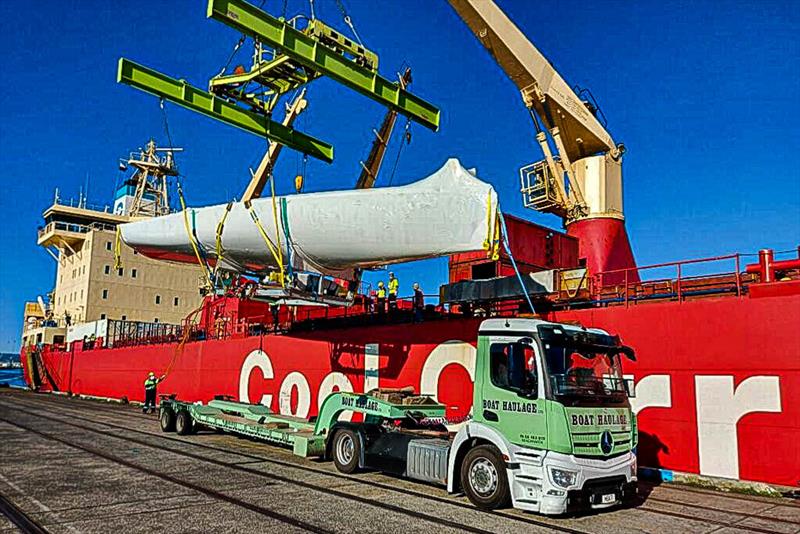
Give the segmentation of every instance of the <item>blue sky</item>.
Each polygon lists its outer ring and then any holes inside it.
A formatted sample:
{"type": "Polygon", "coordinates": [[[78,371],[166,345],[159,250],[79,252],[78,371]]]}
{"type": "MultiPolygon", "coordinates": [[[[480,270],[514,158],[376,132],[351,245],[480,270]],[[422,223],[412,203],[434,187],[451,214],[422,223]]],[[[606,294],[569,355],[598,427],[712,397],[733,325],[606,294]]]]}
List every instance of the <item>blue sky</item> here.
{"type": "MultiPolygon", "coordinates": [[[[640,264],[771,248],[787,250],[800,243],[800,39],[800,12],[793,1],[688,1],[588,2],[577,0],[499,0],[499,4],[545,54],[569,83],[590,87],[608,118],[611,135],[628,146],[624,169],[626,218],[634,250],[640,264]]],[[[115,82],[116,61],[121,55],[202,86],[223,66],[239,34],[205,16],[204,2],[139,3],[84,0],[80,2],[1,3],[0,8],[4,83],[0,98],[0,209],[6,218],[0,230],[6,249],[0,260],[0,350],[17,350],[23,302],[51,290],[56,264],[36,243],[36,228],[56,186],[64,197],[75,196],[89,177],[89,202],[108,203],[118,175],[117,159],[152,137],[167,145],[157,99],[115,82]]],[[[499,190],[504,211],[558,228],[557,218],[524,210],[517,195],[517,167],[541,158],[529,119],[517,92],[444,0],[346,0],[348,10],[365,45],[379,52],[382,74],[391,75],[407,62],[414,70],[413,91],[442,108],[442,125],[438,134],[412,125],[413,142],[404,149],[393,183],[407,183],[428,175],[453,155],[499,190]]],[[[241,193],[264,148],[264,140],[168,104],[168,114],[174,142],[187,150],[179,159],[189,205],[219,203],[241,193]]],[[[298,121],[299,128],[336,145],[336,161],[331,165],[309,160],[306,178],[307,191],[352,187],[384,109],[377,104],[324,78],[310,86],[310,108],[298,121]]],[[[430,294],[446,276],[446,259],[395,268],[404,283],[419,279],[430,294]]],[[[289,192],[302,158],[287,150],[275,170],[279,192],[289,192]]],[[[316,15],[345,30],[335,0],[315,0],[316,15]]],[[[391,147],[379,185],[387,184],[397,144],[391,147]]],[[[308,11],[306,0],[288,0],[288,14],[308,11]]],[[[267,0],[264,8],[279,15],[284,2],[267,0]]],[[[246,51],[236,59],[248,62],[246,51]]]]}

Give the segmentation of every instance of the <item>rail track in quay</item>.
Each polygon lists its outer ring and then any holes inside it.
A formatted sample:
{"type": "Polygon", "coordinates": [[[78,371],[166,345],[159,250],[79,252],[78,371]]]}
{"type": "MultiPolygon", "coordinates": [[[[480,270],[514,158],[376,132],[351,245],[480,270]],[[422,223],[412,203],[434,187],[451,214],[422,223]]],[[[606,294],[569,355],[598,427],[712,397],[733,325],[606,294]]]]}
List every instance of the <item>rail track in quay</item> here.
{"type": "MultiPolygon", "coordinates": [[[[0,462],[0,495],[45,532],[149,531],[156,520],[161,531],[211,530],[244,531],[278,528],[282,531],[342,532],[356,529],[371,532],[403,529],[412,532],[538,532],[597,533],[641,531],[800,533],[800,505],[792,499],[731,494],[674,485],[643,486],[642,495],[634,505],[597,514],[560,518],[546,517],[510,510],[489,513],[477,510],[462,497],[452,497],[441,488],[370,472],[353,475],[338,474],[331,464],[297,458],[290,451],[225,434],[205,433],[184,437],[160,432],[156,416],[139,414],[130,406],[17,391],[0,393],[0,441],[19,451],[0,462]]],[[[0,532],[17,527],[0,523],[0,532]]]]}

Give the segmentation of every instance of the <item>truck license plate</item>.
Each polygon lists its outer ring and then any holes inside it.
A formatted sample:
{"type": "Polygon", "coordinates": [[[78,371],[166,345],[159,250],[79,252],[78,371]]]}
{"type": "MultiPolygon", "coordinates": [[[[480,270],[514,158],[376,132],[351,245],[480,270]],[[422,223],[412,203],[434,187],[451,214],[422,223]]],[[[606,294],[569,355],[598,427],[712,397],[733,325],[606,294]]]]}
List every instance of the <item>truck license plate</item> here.
{"type": "Polygon", "coordinates": [[[616,501],[616,497],[614,493],[610,493],[612,494],[603,494],[601,497],[601,503],[603,504],[607,504],[612,503],[616,501]]]}

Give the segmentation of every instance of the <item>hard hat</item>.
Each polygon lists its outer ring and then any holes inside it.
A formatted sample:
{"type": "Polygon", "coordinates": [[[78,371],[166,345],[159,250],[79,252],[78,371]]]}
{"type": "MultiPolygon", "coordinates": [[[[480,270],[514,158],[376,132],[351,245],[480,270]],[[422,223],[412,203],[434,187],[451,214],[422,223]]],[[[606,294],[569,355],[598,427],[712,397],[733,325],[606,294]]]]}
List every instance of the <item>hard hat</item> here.
{"type": "Polygon", "coordinates": [[[382,287],[384,286],[384,282],[383,281],[379,281],[378,283],[378,287],[382,287]]]}
{"type": "Polygon", "coordinates": [[[389,276],[394,276],[394,273],[393,272],[389,272],[389,276]]]}
{"type": "Polygon", "coordinates": [[[150,373],[149,371],[149,376],[155,376],[155,373],[151,371],[150,373]]]}
{"type": "Polygon", "coordinates": [[[418,289],[419,288],[419,284],[418,283],[414,283],[413,286],[414,289],[418,289]]]}

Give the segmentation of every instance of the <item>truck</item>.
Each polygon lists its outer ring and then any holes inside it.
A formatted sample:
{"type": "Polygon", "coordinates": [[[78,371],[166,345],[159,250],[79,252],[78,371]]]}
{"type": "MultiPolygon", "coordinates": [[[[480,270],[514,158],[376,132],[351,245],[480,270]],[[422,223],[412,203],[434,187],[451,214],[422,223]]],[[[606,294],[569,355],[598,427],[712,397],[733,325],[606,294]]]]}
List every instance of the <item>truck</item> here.
{"type": "Polygon", "coordinates": [[[616,506],[635,496],[637,488],[637,422],[629,401],[633,382],[622,375],[622,359],[635,359],[633,350],[605,331],[536,318],[486,318],[479,327],[475,365],[472,410],[467,419],[456,424],[446,419],[446,407],[430,396],[415,394],[412,388],[373,390],[365,393],[333,392],[323,401],[315,418],[307,419],[274,413],[266,406],[216,399],[204,404],[165,398],[160,403],[161,430],[186,435],[202,428],[228,432],[292,448],[294,454],[331,460],[342,474],[372,469],[446,487],[449,493],[464,493],[475,506],[488,511],[510,505],[517,509],[551,515],[616,506]]]}

